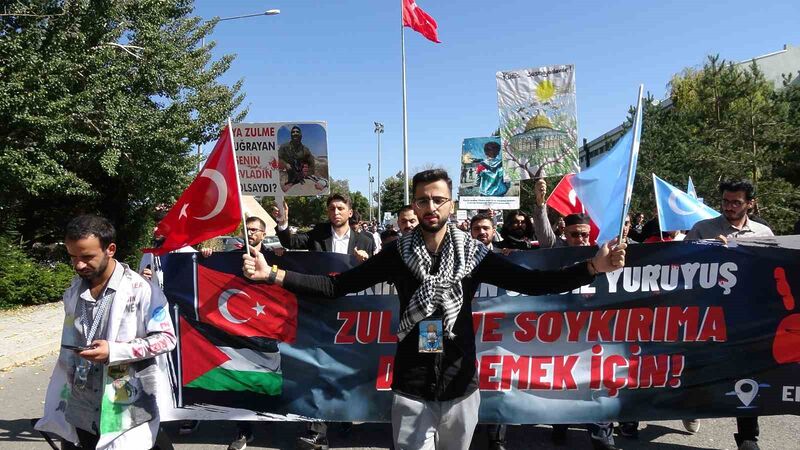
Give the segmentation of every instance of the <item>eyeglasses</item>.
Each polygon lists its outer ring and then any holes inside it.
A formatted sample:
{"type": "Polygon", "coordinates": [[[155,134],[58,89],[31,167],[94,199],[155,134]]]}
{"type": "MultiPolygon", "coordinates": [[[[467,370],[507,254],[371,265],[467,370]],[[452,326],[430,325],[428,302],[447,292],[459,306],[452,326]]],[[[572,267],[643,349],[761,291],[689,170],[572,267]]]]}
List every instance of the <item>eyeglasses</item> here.
{"type": "Polygon", "coordinates": [[[581,238],[586,239],[588,238],[590,233],[588,232],[582,232],[574,231],[569,233],[570,237],[574,239],[581,238]]]}
{"type": "Polygon", "coordinates": [[[730,206],[736,208],[740,208],[746,203],[739,200],[730,201],[726,199],[722,199],[722,204],[725,208],[725,206],[730,206]]]}
{"type": "Polygon", "coordinates": [[[450,198],[435,196],[430,198],[420,198],[414,199],[413,203],[417,208],[421,209],[429,206],[432,202],[434,206],[433,210],[437,210],[451,200],[450,198]]]}
{"type": "Polygon", "coordinates": [[[264,230],[257,228],[247,228],[246,230],[248,234],[255,234],[260,232],[264,232],[264,230]]]}

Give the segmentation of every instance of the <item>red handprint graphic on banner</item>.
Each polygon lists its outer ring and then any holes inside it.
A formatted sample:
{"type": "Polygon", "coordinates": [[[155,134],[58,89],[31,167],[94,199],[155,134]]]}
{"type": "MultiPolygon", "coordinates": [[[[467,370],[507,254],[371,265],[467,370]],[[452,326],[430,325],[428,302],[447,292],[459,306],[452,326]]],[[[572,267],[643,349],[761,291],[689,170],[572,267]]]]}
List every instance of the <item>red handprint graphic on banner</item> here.
{"type": "MultiPolygon", "coordinates": [[[[775,338],[773,344],[773,357],[779,364],[783,364],[795,362],[800,362],[800,313],[793,313],[786,317],[781,321],[775,334],[775,338]]],[[[796,306],[794,298],[783,267],[776,267],[774,271],[774,276],[776,284],[776,289],[782,298],[784,306],[787,311],[794,311],[796,306]]]]}

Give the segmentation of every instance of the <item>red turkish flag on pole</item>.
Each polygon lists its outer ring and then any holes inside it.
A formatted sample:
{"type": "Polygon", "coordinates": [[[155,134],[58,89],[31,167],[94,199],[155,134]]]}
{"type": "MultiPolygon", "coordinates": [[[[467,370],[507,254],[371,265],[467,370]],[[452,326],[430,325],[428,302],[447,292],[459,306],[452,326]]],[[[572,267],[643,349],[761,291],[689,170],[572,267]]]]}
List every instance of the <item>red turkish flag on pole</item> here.
{"type": "Polygon", "coordinates": [[[242,219],[242,213],[231,134],[226,126],[222,131],[221,136],[199,174],[184,192],[162,221],[158,224],[156,234],[166,237],[161,247],[142,250],[160,255],[187,246],[193,245],[208,239],[235,231],[242,219]]]}
{"type": "Polygon", "coordinates": [[[435,20],[417,5],[415,0],[402,0],[402,15],[403,25],[409,27],[420,33],[428,39],[434,42],[439,43],[437,31],[438,26],[435,20]]]}
{"type": "MultiPolygon", "coordinates": [[[[546,201],[546,205],[552,208],[564,216],[571,214],[576,214],[585,213],[585,210],[572,185],[571,181],[575,174],[567,174],[562,178],[546,201]]],[[[596,239],[599,234],[599,229],[590,217],[590,224],[591,228],[590,235],[590,242],[596,242],[596,239]]]]}

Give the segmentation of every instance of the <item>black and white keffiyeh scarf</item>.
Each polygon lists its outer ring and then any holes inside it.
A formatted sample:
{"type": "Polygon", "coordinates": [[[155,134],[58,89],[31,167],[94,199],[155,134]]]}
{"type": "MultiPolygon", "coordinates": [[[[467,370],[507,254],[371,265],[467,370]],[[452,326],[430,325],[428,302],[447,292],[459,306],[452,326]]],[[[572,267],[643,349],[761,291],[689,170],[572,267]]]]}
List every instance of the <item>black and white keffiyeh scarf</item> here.
{"type": "Polygon", "coordinates": [[[463,303],[462,279],[471,273],[488,252],[487,247],[475,240],[452,224],[447,224],[448,229],[441,247],[439,271],[434,275],[430,274],[433,260],[425,245],[419,226],[413,232],[400,238],[399,248],[402,259],[408,268],[421,283],[413,295],[406,309],[401,316],[397,336],[401,341],[411,332],[417,323],[433,314],[439,305],[444,312],[443,327],[445,336],[452,339],[455,335],[452,330],[463,303]]]}

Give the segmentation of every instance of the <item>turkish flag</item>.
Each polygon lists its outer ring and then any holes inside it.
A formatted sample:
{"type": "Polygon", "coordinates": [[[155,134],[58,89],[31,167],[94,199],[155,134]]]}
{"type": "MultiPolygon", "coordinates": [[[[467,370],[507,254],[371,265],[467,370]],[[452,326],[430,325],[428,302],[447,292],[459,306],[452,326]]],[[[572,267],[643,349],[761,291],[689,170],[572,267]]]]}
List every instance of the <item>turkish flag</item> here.
{"type": "MultiPolygon", "coordinates": [[[[551,207],[563,216],[571,214],[577,214],[584,213],[584,208],[573,187],[571,181],[575,174],[567,174],[562,178],[546,201],[547,206],[551,207]]],[[[590,242],[595,243],[599,233],[599,229],[590,217],[590,242]]]]}
{"type": "Polygon", "coordinates": [[[158,225],[156,234],[166,237],[163,244],[157,248],[142,249],[159,255],[187,246],[193,245],[208,239],[235,231],[241,221],[241,209],[231,135],[226,126],[208,159],[196,178],[183,193],[173,207],[158,225]]]}
{"type": "Polygon", "coordinates": [[[416,4],[415,0],[402,0],[402,14],[403,26],[410,27],[424,36],[428,39],[434,42],[439,43],[437,32],[437,25],[436,21],[416,4]]]}
{"type": "Polygon", "coordinates": [[[213,325],[231,335],[250,337],[265,337],[291,343],[295,340],[297,324],[297,299],[294,294],[278,286],[261,283],[253,283],[233,274],[214,270],[197,263],[197,292],[199,321],[213,325]]]}
{"type": "Polygon", "coordinates": [[[563,216],[575,213],[581,213],[584,211],[581,203],[577,196],[576,192],[572,186],[571,181],[575,174],[567,174],[562,178],[546,201],[547,206],[551,207],[563,216]]]}

